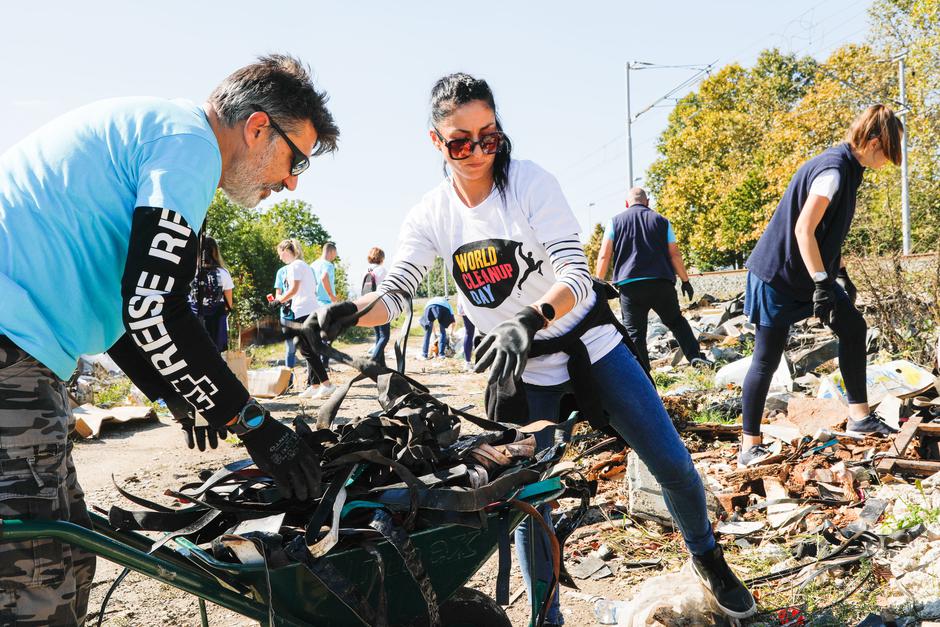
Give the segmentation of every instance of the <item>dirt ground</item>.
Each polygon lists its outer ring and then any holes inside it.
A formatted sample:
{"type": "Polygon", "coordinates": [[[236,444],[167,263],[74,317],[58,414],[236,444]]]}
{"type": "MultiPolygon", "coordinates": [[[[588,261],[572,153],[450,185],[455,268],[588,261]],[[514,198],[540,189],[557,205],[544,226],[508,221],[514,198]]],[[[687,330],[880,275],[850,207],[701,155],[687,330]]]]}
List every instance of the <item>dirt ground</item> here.
{"type": "MultiPolygon", "coordinates": [[[[74,449],[74,458],[89,507],[97,506],[106,510],[113,504],[134,507],[116,492],[112,485],[111,475],[138,495],[169,504],[172,500],[162,495],[163,491],[197,479],[199,470],[215,469],[228,462],[247,457],[245,450],[226,443],[203,453],[185,448],[180,428],[166,416],[159,421],[137,425],[106,426],[99,440],[77,440],[74,449]]],[[[109,602],[102,624],[115,626],[146,625],[200,625],[199,612],[196,598],[132,572],[118,588],[109,602]]],[[[465,372],[461,358],[423,362],[409,358],[408,371],[428,386],[436,396],[455,407],[473,405],[475,411],[481,411],[485,378],[481,375],[465,372]]],[[[95,624],[102,599],[121,569],[113,564],[99,559],[89,609],[89,624],[95,624]]],[[[303,401],[294,393],[263,402],[279,418],[290,420],[302,409],[313,415],[320,401],[303,401]]],[[[528,603],[523,584],[515,563],[510,592],[515,601],[507,610],[515,626],[528,625],[528,603]]],[[[568,625],[595,625],[592,606],[585,600],[563,594],[562,603],[568,625]]],[[[366,386],[353,389],[339,415],[362,415],[379,408],[366,386]]],[[[582,594],[625,598],[625,585],[612,577],[597,581],[579,581],[582,594]]],[[[210,624],[232,627],[256,623],[210,603],[208,610],[210,624]]],[[[495,590],[496,568],[495,555],[468,585],[492,595],[495,590]]],[[[336,365],[333,382],[342,383],[349,379],[352,371],[336,365]]],[[[363,353],[368,345],[362,344],[348,349],[351,354],[363,353]]],[[[417,347],[412,347],[408,353],[415,354],[417,347]]]]}

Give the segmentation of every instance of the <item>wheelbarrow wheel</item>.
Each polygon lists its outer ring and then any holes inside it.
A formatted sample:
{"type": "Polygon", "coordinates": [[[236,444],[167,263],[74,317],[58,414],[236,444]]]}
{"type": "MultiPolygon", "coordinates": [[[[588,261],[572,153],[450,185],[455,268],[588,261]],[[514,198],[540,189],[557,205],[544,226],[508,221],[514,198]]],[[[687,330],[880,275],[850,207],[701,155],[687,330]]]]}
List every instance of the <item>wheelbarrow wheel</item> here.
{"type": "MultiPolygon", "coordinates": [[[[441,623],[447,627],[513,627],[510,619],[502,608],[494,599],[482,592],[467,587],[463,587],[458,590],[440,606],[441,623]]],[[[429,623],[425,615],[415,627],[425,627],[429,623]]]]}

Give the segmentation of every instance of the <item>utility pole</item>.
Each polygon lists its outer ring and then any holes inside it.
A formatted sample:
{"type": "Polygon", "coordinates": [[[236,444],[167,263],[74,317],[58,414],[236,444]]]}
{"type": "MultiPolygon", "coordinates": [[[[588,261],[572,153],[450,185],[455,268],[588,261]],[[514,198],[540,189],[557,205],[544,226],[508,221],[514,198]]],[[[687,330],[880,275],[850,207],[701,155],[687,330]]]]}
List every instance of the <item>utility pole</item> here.
{"type": "Polygon", "coordinates": [[[632,130],[632,119],[630,89],[630,78],[631,62],[627,62],[625,67],[626,89],[626,135],[628,167],[628,174],[627,189],[632,188],[634,179],[633,172],[632,130]]]}
{"type": "Polygon", "coordinates": [[[905,53],[898,55],[899,92],[901,107],[899,116],[904,128],[902,135],[901,154],[901,199],[902,221],[902,251],[905,256],[911,254],[911,234],[908,177],[908,159],[907,140],[909,131],[907,124],[907,107],[905,83],[905,53]]]}

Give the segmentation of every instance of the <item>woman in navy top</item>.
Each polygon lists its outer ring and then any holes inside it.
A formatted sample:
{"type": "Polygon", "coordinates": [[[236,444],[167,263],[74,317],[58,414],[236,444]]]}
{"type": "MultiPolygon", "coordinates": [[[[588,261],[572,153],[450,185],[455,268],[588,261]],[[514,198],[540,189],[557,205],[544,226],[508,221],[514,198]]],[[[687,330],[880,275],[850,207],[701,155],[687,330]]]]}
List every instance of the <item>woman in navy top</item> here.
{"type": "Polygon", "coordinates": [[[902,125],[892,110],[882,105],[874,105],[865,110],[852,124],[843,143],[829,149],[803,164],[794,176],[761,238],[746,263],[748,269],[744,311],[757,329],[753,360],[743,385],[743,440],[738,466],[754,465],[769,456],[769,451],[761,445],[760,423],[768,390],[783,353],[790,325],[814,314],[839,337],[839,363],[849,402],[848,432],[888,436],[895,431],[871,412],[867,401],[865,341],[867,327],[855,304],[856,290],[846,272],[841,249],[854,215],[858,190],[865,168],[879,168],[889,162],[900,165],[902,125]]]}

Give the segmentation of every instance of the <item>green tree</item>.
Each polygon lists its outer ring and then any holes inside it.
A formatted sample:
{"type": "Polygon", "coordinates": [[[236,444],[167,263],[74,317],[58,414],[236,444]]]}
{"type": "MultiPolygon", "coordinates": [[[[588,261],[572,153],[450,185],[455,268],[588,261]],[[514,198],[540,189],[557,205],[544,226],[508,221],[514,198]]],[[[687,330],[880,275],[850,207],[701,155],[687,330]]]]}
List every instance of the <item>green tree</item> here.
{"type": "MultiPolygon", "coordinates": [[[[233,316],[234,327],[245,326],[268,314],[265,295],[272,293],[276,272],[282,265],[276,253],[276,245],[284,239],[293,238],[300,240],[307,260],[312,261],[319,256],[322,246],[330,237],[309,205],[299,200],[284,201],[265,209],[247,209],[230,202],[222,192],[217,192],[208,210],[206,221],[206,232],[218,241],[221,253],[232,274],[236,287],[234,291],[235,309],[233,316]]],[[[337,292],[344,295],[348,292],[345,280],[345,269],[337,258],[337,292]]]]}
{"type": "MultiPolygon", "coordinates": [[[[587,258],[588,267],[590,272],[595,271],[597,259],[603,239],[604,231],[604,226],[598,222],[594,227],[588,242],[584,244],[584,251],[587,258]]],[[[612,264],[609,264],[606,278],[604,279],[609,280],[612,275],[612,264]]]]}
{"type": "Polygon", "coordinates": [[[661,157],[651,166],[647,177],[657,200],[657,210],[672,221],[681,247],[689,253],[692,262],[703,269],[740,265],[743,252],[756,243],[768,186],[760,173],[762,167],[761,148],[763,139],[772,128],[776,117],[789,110],[812,86],[817,65],[814,60],[769,50],[761,53],[754,67],[749,69],[733,64],[726,66],[704,81],[698,91],[683,98],[671,113],[668,126],[661,136],[658,147],[661,157]]]}

